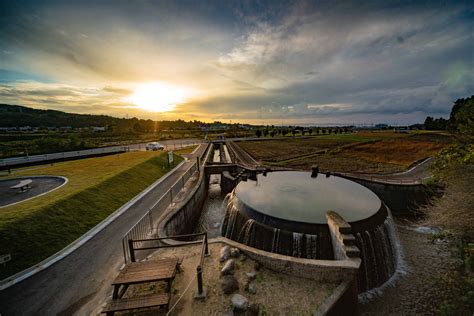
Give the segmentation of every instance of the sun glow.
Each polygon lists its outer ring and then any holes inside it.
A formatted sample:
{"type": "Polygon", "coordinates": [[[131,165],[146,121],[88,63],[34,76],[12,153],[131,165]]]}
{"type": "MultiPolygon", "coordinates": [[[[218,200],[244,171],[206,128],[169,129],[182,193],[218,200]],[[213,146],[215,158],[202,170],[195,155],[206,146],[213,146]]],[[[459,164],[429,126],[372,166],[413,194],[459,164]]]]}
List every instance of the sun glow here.
{"type": "Polygon", "coordinates": [[[184,103],[186,101],[187,93],[186,89],[162,83],[147,83],[149,84],[140,85],[128,99],[128,101],[134,104],[141,109],[152,112],[167,112],[175,109],[176,105],[184,103]]]}

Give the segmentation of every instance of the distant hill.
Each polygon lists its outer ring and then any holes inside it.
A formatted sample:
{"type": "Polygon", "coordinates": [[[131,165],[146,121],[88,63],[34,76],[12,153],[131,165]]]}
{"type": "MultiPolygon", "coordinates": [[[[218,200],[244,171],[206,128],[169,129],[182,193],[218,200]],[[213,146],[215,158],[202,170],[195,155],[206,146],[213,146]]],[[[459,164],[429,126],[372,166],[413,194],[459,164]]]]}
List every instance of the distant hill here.
{"type": "Polygon", "coordinates": [[[43,110],[30,108],[16,105],[0,104],[0,127],[16,127],[21,126],[42,127],[57,126],[55,127],[66,126],[70,126],[74,128],[97,126],[106,126],[117,125],[126,119],[115,118],[110,116],[102,115],[75,114],[52,110],[43,110]]]}

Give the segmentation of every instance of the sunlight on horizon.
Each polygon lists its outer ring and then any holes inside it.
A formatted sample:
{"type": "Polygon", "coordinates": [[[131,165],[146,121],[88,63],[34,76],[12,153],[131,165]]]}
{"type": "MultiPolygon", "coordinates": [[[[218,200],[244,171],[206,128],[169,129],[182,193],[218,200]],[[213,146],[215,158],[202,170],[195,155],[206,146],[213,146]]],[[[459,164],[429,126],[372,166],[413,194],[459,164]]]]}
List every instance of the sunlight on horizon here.
{"type": "Polygon", "coordinates": [[[127,97],[127,101],[132,103],[141,109],[151,112],[168,112],[174,110],[176,106],[185,102],[189,96],[189,92],[184,88],[159,82],[150,83],[139,85],[131,96],[127,97]]]}

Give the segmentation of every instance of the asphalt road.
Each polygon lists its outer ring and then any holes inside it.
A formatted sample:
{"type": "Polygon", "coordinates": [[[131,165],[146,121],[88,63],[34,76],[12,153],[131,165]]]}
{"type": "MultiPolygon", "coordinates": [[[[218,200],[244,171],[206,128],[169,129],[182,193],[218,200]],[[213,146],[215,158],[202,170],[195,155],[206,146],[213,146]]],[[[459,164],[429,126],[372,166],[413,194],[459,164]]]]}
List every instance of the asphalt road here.
{"type": "MultiPolygon", "coordinates": [[[[63,152],[40,155],[35,155],[0,159],[0,165],[4,168],[9,166],[13,168],[51,161],[65,159],[78,159],[82,157],[111,153],[122,151],[126,148],[133,151],[140,150],[146,150],[146,143],[139,143],[137,144],[132,144],[120,146],[100,147],[91,149],[67,152],[63,152]]],[[[164,146],[166,150],[172,150],[184,147],[191,144],[202,143],[201,139],[194,138],[190,139],[177,139],[160,141],[164,146]]]]}
{"type": "Polygon", "coordinates": [[[111,293],[112,289],[110,283],[117,274],[123,262],[121,238],[134,224],[180,177],[194,161],[193,157],[202,153],[206,146],[201,146],[188,162],[182,166],[104,229],[82,246],[66,257],[29,278],[0,292],[0,312],[1,316],[18,315],[69,315],[73,314],[86,315],[92,314],[97,308],[101,300],[111,293]]]}

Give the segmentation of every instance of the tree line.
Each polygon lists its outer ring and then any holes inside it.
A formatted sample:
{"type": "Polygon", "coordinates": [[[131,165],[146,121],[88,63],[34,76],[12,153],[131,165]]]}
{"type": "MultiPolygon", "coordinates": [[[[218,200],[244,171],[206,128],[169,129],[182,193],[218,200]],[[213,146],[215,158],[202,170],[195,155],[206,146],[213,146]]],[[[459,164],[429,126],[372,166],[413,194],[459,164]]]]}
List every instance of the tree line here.
{"type": "Polygon", "coordinates": [[[474,137],[474,94],[470,97],[466,98],[460,98],[455,101],[452,108],[449,119],[439,118],[435,118],[428,116],[425,120],[424,125],[426,130],[447,130],[456,133],[466,134],[474,137]]]}
{"type": "Polygon", "coordinates": [[[301,127],[289,128],[275,128],[274,126],[270,128],[260,129],[255,130],[255,134],[258,138],[271,136],[272,137],[279,135],[284,136],[291,134],[293,137],[300,134],[303,136],[307,135],[330,134],[339,134],[352,132],[352,130],[346,127],[336,128],[322,128],[318,127],[314,128],[305,128],[301,127]]]}

